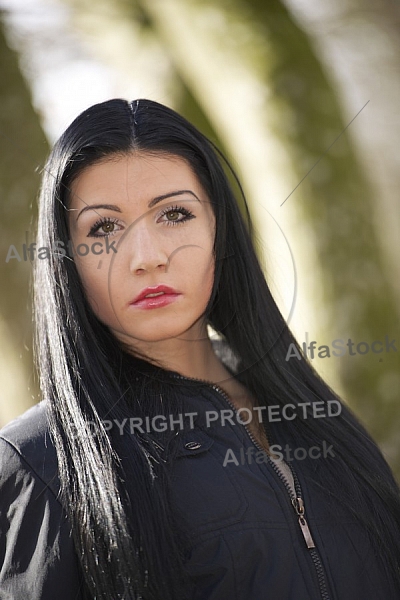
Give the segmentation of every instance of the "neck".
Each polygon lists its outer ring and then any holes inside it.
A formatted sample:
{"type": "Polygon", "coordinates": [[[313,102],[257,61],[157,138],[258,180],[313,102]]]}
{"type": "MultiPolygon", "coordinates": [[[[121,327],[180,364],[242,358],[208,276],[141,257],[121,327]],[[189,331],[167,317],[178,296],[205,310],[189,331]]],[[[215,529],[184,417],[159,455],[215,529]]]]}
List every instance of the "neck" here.
{"type": "Polygon", "coordinates": [[[146,356],[150,362],[155,362],[167,370],[175,371],[186,377],[203,380],[222,385],[232,380],[232,376],[216,355],[205,324],[189,330],[178,338],[170,338],[153,342],[140,342],[139,345],[136,339],[134,348],[129,340],[123,339],[124,336],[120,336],[121,341],[131,346],[133,351],[138,351],[146,356]]]}

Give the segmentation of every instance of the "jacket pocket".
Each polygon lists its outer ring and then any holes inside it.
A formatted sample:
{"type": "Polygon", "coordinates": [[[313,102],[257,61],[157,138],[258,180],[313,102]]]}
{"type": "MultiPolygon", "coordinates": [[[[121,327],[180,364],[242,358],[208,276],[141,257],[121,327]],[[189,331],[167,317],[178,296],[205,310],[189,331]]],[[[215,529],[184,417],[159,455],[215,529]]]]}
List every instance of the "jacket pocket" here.
{"type": "Polygon", "coordinates": [[[174,454],[174,459],[171,466],[171,497],[173,504],[173,508],[187,533],[193,536],[209,533],[235,524],[242,520],[248,506],[245,496],[232,471],[224,467],[221,458],[221,450],[211,437],[202,430],[193,430],[182,435],[174,454]]]}
{"type": "Polygon", "coordinates": [[[193,430],[192,432],[188,432],[181,436],[181,438],[178,443],[178,446],[175,452],[175,458],[182,457],[189,457],[198,455],[208,451],[214,443],[213,439],[201,430],[193,430]]]}

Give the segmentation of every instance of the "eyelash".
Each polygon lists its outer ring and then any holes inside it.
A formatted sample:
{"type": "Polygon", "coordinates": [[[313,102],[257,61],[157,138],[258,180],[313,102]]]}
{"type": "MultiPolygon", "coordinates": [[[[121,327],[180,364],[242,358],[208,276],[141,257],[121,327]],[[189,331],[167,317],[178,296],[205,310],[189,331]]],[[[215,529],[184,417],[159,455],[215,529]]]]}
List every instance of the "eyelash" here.
{"type": "Polygon", "coordinates": [[[89,232],[88,237],[99,237],[97,238],[107,237],[113,235],[115,235],[116,231],[113,231],[109,233],[103,232],[105,234],[101,235],[97,234],[98,229],[103,225],[111,223],[116,224],[118,223],[118,219],[114,218],[107,217],[103,217],[101,218],[100,218],[94,223],[89,232]]]}
{"type": "MultiPolygon", "coordinates": [[[[172,221],[168,220],[164,222],[169,226],[175,226],[185,222],[196,217],[193,213],[184,207],[175,205],[167,208],[162,211],[158,218],[160,218],[171,212],[177,212],[186,216],[178,221],[172,221]]],[[[116,231],[113,231],[109,233],[104,233],[104,235],[98,234],[97,233],[101,226],[109,223],[118,224],[118,219],[108,217],[104,217],[99,219],[94,223],[89,232],[88,237],[105,237],[115,235],[116,231]]]]}
{"type": "Polygon", "coordinates": [[[169,207],[163,210],[161,214],[160,213],[159,218],[169,213],[170,212],[179,212],[186,216],[178,221],[166,221],[167,226],[174,226],[185,222],[190,219],[195,218],[195,215],[190,211],[184,207],[175,205],[176,206],[169,207]]]}

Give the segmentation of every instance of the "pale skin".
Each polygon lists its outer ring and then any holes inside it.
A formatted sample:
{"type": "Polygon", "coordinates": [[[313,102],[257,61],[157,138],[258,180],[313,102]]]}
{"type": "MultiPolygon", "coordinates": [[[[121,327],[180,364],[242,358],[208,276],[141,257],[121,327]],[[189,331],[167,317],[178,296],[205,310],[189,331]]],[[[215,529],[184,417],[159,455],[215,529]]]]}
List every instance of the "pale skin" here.
{"type": "MultiPolygon", "coordinates": [[[[120,341],[161,363],[164,368],[174,370],[185,376],[210,381],[223,388],[237,407],[251,407],[254,403],[247,389],[231,376],[214,352],[209,338],[204,314],[213,286],[215,260],[213,250],[215,231],[215,218],[209,198],[189,164],[180,157],[136,151],[129,154],[110,157],[83,170],[73,182],[70,189],[69,222],[70,237],[75,248],[81,243],[90,246],[97,241],[96,252],[74,258],[89,304],[96,315],[120,341]],[[173,303],[146,311],[130,303],[144,288],[161,284],[168,285],[180,293],[173,303]],[[106,252],[106,238],[115,245],[116,251],[106,252]]],[[[265,435],[255,419],[248,425],[263,446],[267,447],[265,435]]]]}

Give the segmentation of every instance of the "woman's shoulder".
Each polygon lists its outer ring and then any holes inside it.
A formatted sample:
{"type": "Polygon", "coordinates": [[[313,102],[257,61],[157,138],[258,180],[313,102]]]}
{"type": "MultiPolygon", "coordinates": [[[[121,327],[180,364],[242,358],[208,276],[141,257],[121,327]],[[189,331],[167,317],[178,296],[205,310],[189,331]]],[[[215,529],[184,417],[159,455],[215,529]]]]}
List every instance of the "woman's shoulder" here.
{"type": "Polygon", "coordinates": [[[20,442],[24,443],[34,433],[36,436],[44,433],[44,431],[47,427],[47,402],[43,400],[28,409],[23,413],[11,421],[0,429],[0,437],[13,438],[16,442],[20,442]]]}
{"type": "Polygon", "coordinates": [[[0,430],[0,531],[6,533],[0,546],[0,598],[28,598],[32,600],[83,600],[83,577],[75,551],[69,522],[65,511],[58,497],[59,487],[56,452],[50,437],[47,415],[47,404],[42,401],[15,419],[0,430]]]}
{"type": "Polygon", "coordinates": [[[11,478],[15,478],[18,473],[27,472],[45,485],[57,497],[59,490],[59,486],[56,451],[50,436],[47,414],[47,401],[41,401],[10,422],[0,430],[0,483],[4,483],[11,478]]]}

